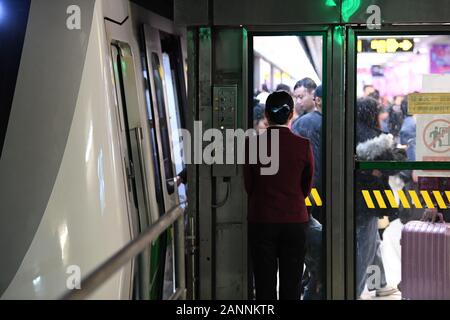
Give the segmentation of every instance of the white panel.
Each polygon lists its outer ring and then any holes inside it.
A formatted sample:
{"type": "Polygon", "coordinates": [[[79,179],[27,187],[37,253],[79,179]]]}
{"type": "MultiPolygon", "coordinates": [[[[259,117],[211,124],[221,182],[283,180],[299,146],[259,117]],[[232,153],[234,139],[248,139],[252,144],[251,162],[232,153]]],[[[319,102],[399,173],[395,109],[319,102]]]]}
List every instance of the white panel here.
{"type": "Polygon", "coordinates": [[[102,0],[104,4],[103,7],[103,13],[105,18],[108,18],[118,22],[123,22],[129,14],[129,1],[123,0],[102,0]]]}

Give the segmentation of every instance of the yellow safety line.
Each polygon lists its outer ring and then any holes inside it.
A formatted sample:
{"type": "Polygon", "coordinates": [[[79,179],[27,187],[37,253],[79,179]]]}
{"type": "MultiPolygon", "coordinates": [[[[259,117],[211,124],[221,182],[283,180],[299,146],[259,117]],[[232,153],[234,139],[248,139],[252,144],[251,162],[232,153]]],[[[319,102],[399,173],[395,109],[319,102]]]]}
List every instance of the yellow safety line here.
{"type": "Polygon", "coordinates": [[[450,202],[450,191],[445,191],[446,196],[448,201],[450,202]]]}
{"type": "Polygon", "coordinates": [[[380,191],[378,190],[374,190],[373,192],[377,201],[379,206],[380,206],[381,209],[386,209],[387,207],[385,202],[380,191]]]}
{"type": "Polygon", "coordinates": [[[423,190],[419,192],[421,193],[421,194],[424,199],[426,204],[429,209],[434,209],[434,205],[430,197],[430,196],[426,190],[423,190]]]}
{"type": "Polygon", "coordinates": [[[408,200],[403,190],[398,190],[398,194],[403,207],[403,208],[408,209],[410,208],[410,205],[408,200]]]}
{"type": "Polygon", "coordinates": [[[440,209],[446,209],[447,207],[442,197],[440,192],[438,191],[433,191],[433,194],[437,201],[438,205],[440,209]]]}
{"type": "MultiPolygon", "coordinates": [[[[401,203],[403,207],[407,209],[411,208],[411,205],[419,209],[424,208],[420,200],[419,195],[415,190],[410,190],[408,191],[411,198],[411,203],[403,190],[398,190],[397,192],[401,203]]],[[[427,208],[432,209],[436,207],[431,196],[429,192],[425,190],[421,190],[420,194],[423,198],[427,208]]],[[[386,202],[383,198],[382,191],[378,190],[372,190],[377,203],[381,209],[387,208],[386,202]]],[[[399,205],[396,200],[394,194],[392,190],[384,190],[389,203],[389,206],[393,208],[399,208],[399,205]]],[[[367,205],[368,209],[375,209],[375,205],[369,190],[362,190],[362,194],[367,205]]],[[[441,192],[437,191],[429,191],[432,192],[440,209],[446,209],[447,205],[441,194],[441,192]]],[[[450,202],[450,191],[445,191],[448,202],[450,202]]]]}
{"type": "Polygon", "coordinates": [[[419,209],[423,208],[418,197],[417,193],[413,190],[409,190],[409,193],[414,204],[417,209],[419,209]]]}
{"type": "Polygon", "coordinates": [[[397,208],[399,207],[397,202],[396,201],[395,197],[392,191],[393,190],[385,190],[385,193],[387,197],[392,208],[397,208]]]}
{"type": "Polygon", "coordinates": [[[370,195],[369,191],[365,190],[362,190],[362,193],[368,208],[370,209],[374,209],[375,207],[375,206],[370,195]]]}
{"type": "Polygon", "coordinates": [[[319,207],[323,205],[322,202],[321,198],[316,188],[314,188],[313,190],[312,188],[311,194],[317,206],[319,206],[319,207]]]}

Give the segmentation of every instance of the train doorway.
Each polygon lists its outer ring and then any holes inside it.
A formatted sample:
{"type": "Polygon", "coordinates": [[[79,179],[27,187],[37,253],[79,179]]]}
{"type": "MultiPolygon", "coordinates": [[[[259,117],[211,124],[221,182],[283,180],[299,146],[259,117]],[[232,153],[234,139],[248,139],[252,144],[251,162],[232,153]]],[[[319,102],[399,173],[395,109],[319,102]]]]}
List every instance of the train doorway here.
{"type": "MultiPolygon", "coordinates": [[[[265,103],[269,94],[276,91],[286,91],[291,95],[295,105],[295,114],[290,126],[292,132],[310,140],[313,148],[315,173],[313,180],[313,189],[306,202],[310,216],[310,220],[307,232],[307,246],[304,276],[302,282],[303,300],[321,300],[326,298],[326,210],[325,179],[324,170],[326,162],[325,145],[325,126],[327,113],[326,108],[327,104],[326,97],[323,93],[327,90],[325,70],[327,57],[326,44],[326,32],[319,33],[275,34],[254,32],[249,34],[249,88],[252,92],[251,98],[253,103],[249,109],[249,127],[254,129],[260,134],[267,128],[268,124],[265,115],[265,103]]],[[[253,280],[251,259],[249,259],[249,295],[253,294],[253,280]]]]}

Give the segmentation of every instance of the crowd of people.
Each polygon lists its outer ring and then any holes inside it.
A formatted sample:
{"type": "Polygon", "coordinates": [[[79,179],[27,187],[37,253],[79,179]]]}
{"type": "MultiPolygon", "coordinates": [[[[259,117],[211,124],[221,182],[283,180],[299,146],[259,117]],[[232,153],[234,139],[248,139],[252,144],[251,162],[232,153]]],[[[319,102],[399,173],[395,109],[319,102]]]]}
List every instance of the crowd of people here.
{"type": "MultiPolygon", "coordinates": [[[[366,85],[364,89],[364,95],[357,100],[356,111],[356,154],[359,161],[416,161],[416,116],[408,112],[408,96],[397,96],[390,100],[380,96],[379,92],[373,85],[366,85]]],[[[316,188],[322,197],[323,192],[322,161],[322,153],[323,135],[322,131],[323,115],[323,90],[309,77],[297,82],[293,90],[285,85],[279,85],[272,95],[265,86],[262,91],[255,96],[254,117],[254,127],[260,135],[278,125],[288,128],[290,132],[309,141],[312,150],[313,164],[312,188],[316,188]],[[281,92],[287,93],[286,101],[293,100],[292,114],[286,123],[276,123],[270,117],[271,108],[278,106],[269,99],[281,92]]],[[[381,250],[382,234],[379,229],[379,218],[388,217],[392,221],[396,219],[404,223],[414,218],[411,213],[414,209],[368,209],[362,194],[362,190],[390,190],[389,177],[398,176],[404,183],[404,188],[417,188],[417,178],[412,171],[374,170],[358,170],[355,175],[355,190],[356,254],[356,287],[357,297],[361,296],[367,285],[369,267],[376,267],[380,274],[379,284],[375,287],[368,286],[370,290],[375,290],[377,296],[387,296],[397,292],[400,286],[391,286],[387,283],[381,250]]],[[[300,287],[304,300],[317,300],[324,299],[322,272],[323,261],[322,226],[325,217],[322,208],[314,205],[306,210],[309,217],[304,229],[305,239],[305,254],[302,260],[306,267],[300,287]]],[[[251,248],[255,249],[255,242],[250,240],[251,248]]],[[[256,289],[258,286],[257,271],[255,275],[256,289]]],[[[257,263],[261,265],[260,257],[256,256],[257,263]]],[[[251,234],[257,233],[253,227],[251,234]]],[[[259,254],[268,254],[264,250],[259,254]]],[[[418,215],[423,215],[423,210],[418,215]]]]}
{"type": "MultiPolygon", "coordinates": [[[[363,94],[362,98],[371,98],[375,100],[378,106],[376,110],[378,118],[377,128],[383,133],[392,135],[396,144],[407,151],[407,157],[408,161],[416,161],[416,115],[409,114],[408,109],[408,101],[407,96],[399,95],[393,97],[392,101],[386,97],[380,96],[380,92],[372,85],[365,85],[363,89],[363,94]]],[[[374,115],[369,115],[370,117],[374,117],[374,115]]]]}

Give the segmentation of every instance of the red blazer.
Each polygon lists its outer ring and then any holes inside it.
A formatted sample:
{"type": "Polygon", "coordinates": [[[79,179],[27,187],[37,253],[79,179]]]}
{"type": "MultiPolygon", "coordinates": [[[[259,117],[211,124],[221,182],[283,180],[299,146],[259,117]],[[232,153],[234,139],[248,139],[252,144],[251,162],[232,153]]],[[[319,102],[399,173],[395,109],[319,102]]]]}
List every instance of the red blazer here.
{"type": "MultiPolygon", "coordinates": [[[[245,187],[248,194],[248,221],[251,223],[304,223],[309,221],[309,217],[305,203],[305,197],[310,194],[314,169],[314,163],[312,150],[309,140],[298,136],[292,133],[288,127],[271,127],[262,135],[267,135],[268,145],[267,149],[269,154],[271,149],[271,130],[279,130],[279,171],[274,175],[261,175],[261,167],[270,167],[270,165],[254,164],[249,164],[249,144],[250,140],[247,140],[246,151],[246,163],[244,166],[244,171],[245,187]]],[[[261,135],[251,139],[261,140],[261,135]]]]}

